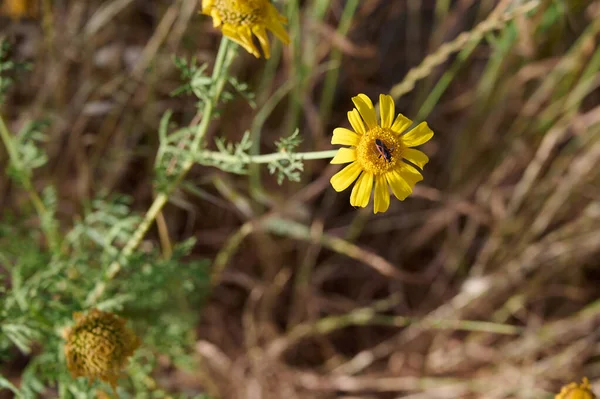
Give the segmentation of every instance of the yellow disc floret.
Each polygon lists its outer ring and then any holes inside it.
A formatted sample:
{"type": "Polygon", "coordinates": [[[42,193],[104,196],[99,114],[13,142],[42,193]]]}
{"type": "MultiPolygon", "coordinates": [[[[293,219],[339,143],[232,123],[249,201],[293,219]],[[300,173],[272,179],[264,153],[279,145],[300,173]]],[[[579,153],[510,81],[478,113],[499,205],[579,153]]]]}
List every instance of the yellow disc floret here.
{"type": "Polygon", "coordinates": [[[65,332],[66,341],[65,350],[65,355],[67,362],[67,366],[74,378],[84,376],[92,380],[97,378],[110,384],[115,387],[120,370],[125,366],[128,359],[141,343],[135,333],[125,326],[126,320],[111,313],[93,309],[87,314],[75,313],[74,317],[76,324],[65,332]]]}
{"type": "Polygon", "coordinates": [[[265,0],[231,0],[227,1],[223,0],[213,0],[213,13],[216,14],[221,21],[221,23],[237,25],[251,25],[260,21],[264,21],[266,11],[263,4],[265,0]]]}
{"type": "Polygon", "coordinates": [[[404,146],[396,133],[388,129],[377,126],[370,130],[360,137],[359,142],[356,148],[357,154],[357,160],[363,170],[378,176],[396,168],[401,159],[404,146]],[[391,156],[389,160],[384,157],[377,149],[376,140],[380,140],[385,146],[391,156]]]}

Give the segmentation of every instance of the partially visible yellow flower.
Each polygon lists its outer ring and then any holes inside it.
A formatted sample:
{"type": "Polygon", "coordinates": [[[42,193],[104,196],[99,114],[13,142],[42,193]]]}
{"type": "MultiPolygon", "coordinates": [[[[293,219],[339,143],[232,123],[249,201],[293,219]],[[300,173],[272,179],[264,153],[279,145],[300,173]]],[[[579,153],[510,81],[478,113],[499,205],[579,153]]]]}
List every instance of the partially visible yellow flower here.
{"type": "Polygon", "coordinates": [[[596,399],[596,397],[592,391],[591,386],[587,377],[583,377],[581,385],[573,382],[565,386],[563,386],[559,394],[555,395],[555,399],[596,399]]]}
{"type": "Polygon", "coordinates": [[[33,17],[37,15],[38,8],[36,2],[32,0],[0,0],[0,14],[14,19],[18,19],[24,17],[33,17]]]}
{"type": "Polygon", "coordinates": [[[250,53],[259,58],[260,54],[253,41],[253,33],[257,37],[266,59],[270,58],[270,47],[267,33],[267,29],[273,32],[277,38],[285,44],[289,44],[290,39],[282,24],[287,24],[287,18],[281,15],[269,0],[202,0],[202,13],[211,16],[215,27],[221,26],[223,34],[240,45],[250,53]]]}
{"type": "Polygon", "coordinates": [[[390,202],[389,187],[398,200],[403,200],[411,194],[415,184],[423,179],[420,171],[403,160],[408,161],[422,169],[429,159],[423,152],[412,148],[423,144],[430,140],[434,134],[425,121],[406,133],[402,134],[413,122],[401,114],[395,116],[395,107],[392,96],[380,94],[380,112],[381,120],[379,124],[374,107],[370,99],[364,93],[352,98],[356,108],[348,113],[348,118],[354,131],[343,128],[334,129],[331,143],[351,146],[341,148],[331,162],[333,164],[351,163],[332,177],[330,181],[334,189],[340,193],[357,180],[351,192],[350,203],[356,207],[367,207],[374,186],[374,213],[384,212],[388,209],[390,202]]]}
{"type": "Polygon", "coordinates": [[[93,309],[88,314],[74,313],[75,325],[67,330],[65,334],[66,343],[65,348],[65,354],[68,368],[74,378],[82,376],[88,377],[90,381],[97,378],[108,383],[115,389],[120,370],[124,368],[129,358],[139,346],[140,342],[134,332],[125,326],[126,320],[111,313],[93,309]]]}

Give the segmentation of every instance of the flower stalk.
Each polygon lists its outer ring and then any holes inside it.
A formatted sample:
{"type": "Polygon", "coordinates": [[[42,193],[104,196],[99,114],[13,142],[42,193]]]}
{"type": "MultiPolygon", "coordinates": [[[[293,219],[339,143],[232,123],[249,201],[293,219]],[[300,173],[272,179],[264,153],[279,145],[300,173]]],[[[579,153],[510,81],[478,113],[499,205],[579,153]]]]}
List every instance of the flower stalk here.
{"type": "MultiPolygon", "coordinates": [[[[280,152],[267,154],[243,157],[241,158],[237,156],[219,152],[207,151],[201,153],[199,163],[207,162],[209,165],[211,161],[217,161],[234,164],[244,163],[245,164],[265,164],[277,161],[284,160],[289,158],[289,154],[285,152],[280,152]]],[[[303,160],[332,159],[338,151],[337,149],[333,150],[318,151],[299,153],[293,153],[294,159],[303,160]]]]}
{"type": "Polygon", "coordinates": [[[35,189],[28,173],[26,173],[27,166],[23,164],[12,137],[1,115],[0,116],[0,137],[5,147],[11,163],[15,169],[19,172],[19,182],[23,187],[27,193],[34,208],[39,218],[50,248],[56,248],[59,242],[58,233],[54,227],[45,222],[49,220],[48,211],[44,203],[35,189]]]}
{"type": "MultiPolygon", "coordinates": [[[[97,283],[86,299],[86,305],[93,306],[100,298],[106,289],[108,282],[118,274],[129,257],[138,246],[159,213],[168,201],[171,193],[175,190],[194,164],[194,160],[185,160],[179,173],[168,187],[157,195],[138,227],[124,246],[118,259],[111,263],[107,269],[104,278],[97,283]]],[[[228,38],[223,37],[221,41],[212,75],[213,84],[210,98],[204,104],[202,112],[202,119],[195,131],[191,147],[192,153],[197,153],[201,147],[227,79],[227,72],[235,55],[235,49],[228,38]]]]}

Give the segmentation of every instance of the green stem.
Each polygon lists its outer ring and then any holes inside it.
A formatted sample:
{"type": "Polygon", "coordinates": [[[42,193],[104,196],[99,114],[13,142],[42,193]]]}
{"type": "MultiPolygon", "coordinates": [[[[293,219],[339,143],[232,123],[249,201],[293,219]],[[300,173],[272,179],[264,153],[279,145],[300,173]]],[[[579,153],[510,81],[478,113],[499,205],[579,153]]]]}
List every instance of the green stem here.
{"type": "Polygon", "coordinates": [[[292,40],[291,46],[292,52],[292,59],[291,72],[293,76],[297,76],[301,83],[293,88],[290,99],[288,114],[288,133],[291,134],[299,124],[301,116],[303,96],[303,86],[305,82],[306,73],[306,69],[303,63],[302,56],[302,30],[300,20],[300,4],[299,0],[288,0],[288,13],[290,33],[292,40]]]}
{"type": "MultiPolygon", "coordinates": [[[[332,106],[339,75],[339,68],[336,68],[329,71],[326,77],[322,94],[320,106],[320,114],[323,125],[327,125],[332,106]]],[[[337,32],[341,37],[345,37],[349,31],[353,17],[359,4],[359,0],[348,0],[343,11],[338,27],[337,32]]],[[[341,62],[343,54],[341,50],[337,48],[331,51],[330,60],[338,66],[341,62]]]]}
{"type": "MultiPolygon", "coordinates": [[[[257,156],[259,152],[260,148],[261,131],[268,118],[283,99],[292,91],[294,87],[302,83],[301,77],[291,78],[283,84],[265,101],[263,106],[257,114],[253,121],[250,129],[250,133],[252,141],[252,146],[249,152],[252,157],[257,156]]],[[[260,162],[249,162],[250,166],[249,171],[250,190],[254,197],[262,192],[262,185],[261,187],[259,168],[252,166],[260,162]]],[[[319,74],[332,70],[335,66],[330,62],[318,66],[313,69],[312,74],[309,78],[313,78],[319,74]]],[[[322,158],[330,158],[328,155],[322,158]]],[[[315,160],[320,158],[311,158],[315,160]]]]}
{"type": "Polygon", "coordinates": [[[272,342],[268,349],[269,354],[275,357],[279,356],[286,350],[300,341],[314,335],[324,335],[351,326],[377,325],[394,327],[418,326],[426,330],[446,330],[480,332],[507,335],[520,335],[523,331],[522,327],[505,324],[471,320],[446,320],[442,319],[422,320],[401,316],[380,315],[374,307],[363,307],[346,314],[324,317],[313,323],[305,323],[295,326],[287,335],[272,342]]]}
{"type": "Polygon", "coordinates": [[[13,139],[1,115],[0,117],[0,137],[7,151],[10,161],[14,167],[19,173],[19,181],[22,185],[28,194],[31,202],[35,209],[47,239],[50,248],[55,248],[58,241],[57,233],[55,229],[51,227],[48,227],[48,212],[43,202],[35,190],[32,182],[22,163],[17,150],[14,145],[13,139]]]}
{"type": "Polygon", "coordinates": [[[0,115],[0,135],[4,144],[10,159],[14,166],[17,170],[21,170],[22,166],[16,150],[13,144],[12,137],[3,119],[0,115]]]}
{"type": "MultiPolygon", "coordinates": [[[[123,248],[118,259],[110,264],[103,279],[97,283],[86,299],[86,305],[91,306],[95,305],[106,289],[108,282],[113,279],[127,262],[129,257],[138,246],[161,210],[167,202],[171,193],[175,190],[194,164],[193,160],[188,160],[183,164],[180,172],[166,190],[158,194],[138,227],[123,248]]],[[[231,48],[231,43],[227,38],[223,37],[218,51],[212,76],[214,83],[211,99],[205,102],[202,114],[202,119],[196,130],[191,146],[192,152],[198,152],[209,127],[214,112],[227,79],[227,71],[235,55],[235,48],[231,48]]]]}
{"type": "MultiPolygon", "coordinates": [[[[211,152],[208,151],[201,153],[198,163],[211,165],[210,161],[216,161],[236,164],[240,163],[251,164],[263,164],[286,159],[289,159],[289,154],[284,152],[280,152],[269,154],[243,157],[217,152],[211,152]]],[[[304,160],[329,159],[334,157],[338,151],[338,149],[333,150],[320,151],[300,153],[294,153],[293,155],[295,159],[304,160]]]]}
{"type": "Polygon", "coordinates": [[[461,50],[471,41],[479,41],[489,32],[502,28],[510,21],[519,15],[523,15],[534,9],[540,4],[540,0],[532,0],[518,6],[503,14],[499,15],[493,13],[485,20],[479,23],[473,30],[463,32],[451,41],[443,44],[434,52],[425,57],[419,65],[409,70],[401,82],[393,86],[390,90],[389,94],[396,100],[405,94],[413,90],[417,81],[425,78],[430,75],[433,69],[447,61],[451,54],[461,50]]]}
{"type": "MultiPolygon", "coordinates": [[[[260,152],[261,136],[262,129],[268,118],[276,107],[283,99],[294,87],[298,83],[298,79],[290,79],[275,91],[264,104],[254,119],[251,126],[250,132],[252,139],[252,146],[249,153],[253,156],[256,156],[260,152]]],[[[249,167],[249,180],[251,193],[254,193],[255,197],[263,191],[262,188],[261,178],[259,169],[255,167],[249,167]]]]}
{"type": "MultiPolygon", "coordinates": [[[[191,146],[193,152],[198,151],[212,118],[212,114],[217,104],[227,79],[227,71],[236,51],[228,51],[231,41],[224,36],[221,41],[214,68],[212,78],[215,83],[213,89],[211,101],[206,101],[203,112],[203,117],[196,131],[195,137],[191,146]]],[[[189,161],[185,166],[181,174],[186,174],[193,163],[189,161]]]]}

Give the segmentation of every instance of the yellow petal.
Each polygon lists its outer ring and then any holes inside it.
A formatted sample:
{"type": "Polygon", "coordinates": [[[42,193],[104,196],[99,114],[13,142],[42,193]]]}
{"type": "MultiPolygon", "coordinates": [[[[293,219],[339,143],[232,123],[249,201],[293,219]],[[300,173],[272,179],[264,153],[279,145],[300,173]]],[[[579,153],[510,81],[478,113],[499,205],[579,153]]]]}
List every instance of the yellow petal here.
{"type": "Polygon", "coordinates": [[[340,148],[335,156],[330,162],[332,164],[342,164],[352,162],[356,160],[356,150],[353,148],[340,148]]]}
{"type": "Polygon", "coordinates": [[[240,28],[234,28],[230,25],[224,24],[222,28],[223,34],[244,48],[248,52],[252,54],[256,57],[260,57],[260,54],[254,45],[251,38],[251,34],[249,38],[245,35],[245,32],[240,28]]]}
{"type": "Polygon", "coordinates": [[[387,211],[389,207],[390,203],[390,197],[387,180],[384,175],[375,176],[374,206],[374,213],[383,212],[387,211]]]}
{"type": "Polygon", "coordinates": [[[222,21],[219,13],[217,10],[212,10],[210,14],[213,20],[213,27],[215,27],[215,28],[221,25],[222,21]]]}
{"type": "Polygon", "coordinates": [[[427,122],[423,122],[419,124],[419,125],[402,136],[401,138],[405,145],[409,147],[413,147],[418,146],[425,143],[431,139],[434,134],[432,130],[428,127],[427,122]]]}
{"type": "Polygon", "coordinates": [[[238,32],[240,39],[244,42],[247,47],[252,49],[252,53],[255,57],[260,58],[260,53],[256,47],[254,43],[251,27],[243,25],[236,28],[238,32]]]}
{"type": "Polygon", "coordinates": [[[394,119],[395,113],[395,106],[393,98],[389,95],[380,94],[380,98],[379,102],[380,108],[381,126],[384,128],[390,128],[394,119]]]}
{"type": "Polygon", "coordinates": [[[351,125],[355,132],[361,135],[366,133],[366,130],[359,113],[356,109],[352,109],[354,110],[348,112],[348,118],[351,125]]]}
{"type": "Polygon", "coordinates": [[[397,170],[400,175],[409,185],[412,189],[416,184],[418,182],[423,180],[423,176],[417,169],[412,166],[403,162],[398,165],[397,170]]]}
{"type": "Polygon", "coordinates": [[[358,96],[352,97],[352,100],[359,112],[362,118],[367,125],[368,129],[374,129],[377,125],[376,114],[372,103],[370,99],[366,95],[361,93],[358,96]]]}
{"type": "Polygon", "coordinates": [[[266,27],[273,32],[276,37],[282,42],[287,45],[290,41],[288,34],[281,22],[286,23],[288,19],[280,15],[275,7],[270,3],[269,12],[270,16],[266,22],[266,27]]]}
{"type": "Polygon", "coordinates": [[[359,136],[354,132],[348,129],[342,128],[337,128],[333,130],[333,135],[331,143],[333,144],[337,144],[353,146],[357,146],[359,141],[359,136]]]}
{"type": "Polygon", "coordinates": [[[356,99],[361,99],[368,107],[368,108],[373,110],[374,112],[374,107],[372,102],[370,98],[365,94],[363,93],[359,93],[357,96],[353,97],[353,102],[355,98],[356,99]]]}
{"type": "Polygon", "coordinates": [[[368,204],[370,198],[373,185],[373,174],[366,172],[364,172],[359,178],[357,182],[353,188],[350,199],[351,206],[362,207],[366,207],[368,204]]]}
{"type": "Polygon", "coordinates": [[[269,59],[270,57],[270,47],[266,30],[263,26],[257,26],[259,25],[252,27],[252,31],[258,39],[259,42],[263,51],[263,52],[265,59],[269,59]]]}
{"type": "Polygon", "coordinates": [[[335,190],[339,193],[349,187],[356,179],[362,170],[358,162],[353,162],[334,175],[330,180],[330,182],[335,190]]]}
{"type": "Polygon", "coordinates": [[[418,166],[419,168],[423,169],[424,165],[428,163],[429,159],[425,153],[415,149],[409,148],[402,151],[402,157],[407,160],[418,166]]]}
{"type": "Polygon", "coordinates": [[[403,132],[412,124],[412,121],[408,118],[401,114],[399,114],[396,118],[392,126],[391,125],[391,130],[399,134],[403,132]]]}
{"type": "Polygon", "coordinates": [[[412,193],[412,189],[409,185],[397,170],[393,170],[385,174],[386,179],[390,186],[394,195],[400,200],[403,200],[407,197],[412,193]]]}
{"type": "Polygon", "coordinates": [[[202,7],[202,13],[207,15],[211,15],[211,11],[214,7],[214,0],[202,0],[202,4],[201,9],[202,7]]]}

